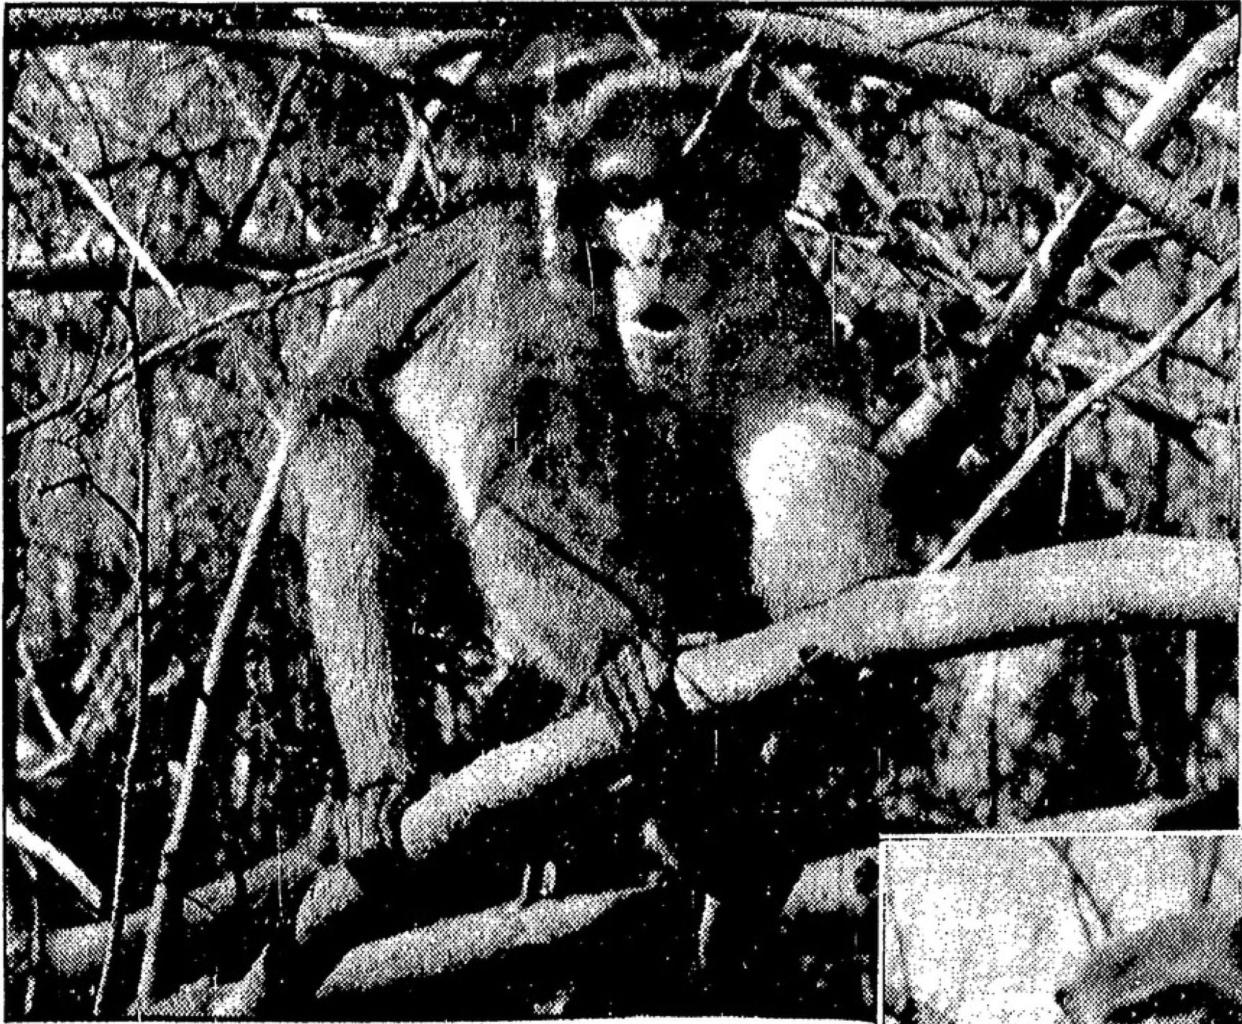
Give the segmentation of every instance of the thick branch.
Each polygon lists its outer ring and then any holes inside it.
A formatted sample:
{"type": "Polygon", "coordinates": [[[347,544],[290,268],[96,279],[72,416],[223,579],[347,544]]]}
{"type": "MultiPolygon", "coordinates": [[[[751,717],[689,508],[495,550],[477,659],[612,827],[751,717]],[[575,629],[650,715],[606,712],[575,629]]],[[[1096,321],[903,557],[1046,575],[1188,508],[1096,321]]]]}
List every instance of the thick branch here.
{"type": "MultiPolygon", "coordinates": [[[[260,945],[273,926],[294,916],[300,895],[319,869],[319,848],[324,840],[322,824],[301,843],[264,860],[237,876],[225,877],[189,892],[182,902],[182,917],[185,923],[185,942],[178,947],[177,977],[188,977],[195,967],[209,963],[220,954],[224,928],[229,930],[231,944],[246,947],[260,945]]],[[[109,931],[106,922],[50,930],[45,939],[46,968],[63,985],[91,982],[102,964],[109,931]]],[[[128,974],[136,965],[149,915],[149,907],[126,914],[117,948],[118,968],[128,974]]],[[[229,948],[229,956],[243,951],[229,948]]]]}
{"type": "Polygon", "coordinates": [[[1010,107],[1037,89],[1095,57],[1107,46],[1118,38],[1130,34],[1152,11],[1152,7],[1130,6],[1111,11],[1098,19],[1077,36],[1032,54],[1031,60],[1010,83],[1001,84],[998,89],[997,102],[998,110],[1010,107]]]}
{"type": "Polygon", "coordinates": [[[99,889],[73,860],[51,843],[31,831],[15,816],[10,808],[6,807],[4,811],[5,838],[19,849],[43,862],[75,890],[83,902],[92,913],[99,914],[102,908],[102,897],[99,889]]]}
{"type": "MultiPolygon", "coordinates": [[[[682,654],[675,673],[678,694],[692,714],[748,700],[800,677],[808,657],[855,665],[892,654],[939,658],[996,647],[1032,643],[1084,627],[1236,621],[1238,605],[1238,570],[1235,552],[1228,542],[1132,536],[1112,540],[1063,546],[981,563],[953,573],[894,578],[861,585],[829,604],[735,640],[682,654]]],[[[404,814],[401,839],[409,856],[421,860],[450,841],[477,818],[520,801],[593,765],[619,756],[628,744],[620,726],[608,711],[591,704],[522,741],[496,748],[437,784],[404,814]]]]}
{"type": "Polygon", "coordinates": [[[613,923],[615,913],[657,890],[652,885],[593,894],[544,899],[525,906],[509,904],[479,912],[443,919],[434,924],[356,947],[346,954],[319,988],[317,998],[322,1002],[365,993],[371,995],[451,972],[520,950],[536,950],[542,954],[550,947],[567,940],[581,940],[588,932],[613,923]]]}
{"type": "MultiPolygon", "coordinates": [[[[984,355],[969,369],[953,393],[944,395],[929,387],[889,426],[879,444],[880,452],[893,461],[918,461],[947,452],[955,455],[964,448],[978,414],[999,403],[1011,385],[1013,374],[1022,362],[1054,302],[1064,293],[1073,273],[1098,236],[1117,213],[1120,203],[1105,191],[1089,186],[1044,240],[1006,304],[1003,314],[987,329],[984,355]]],[[[1139,154],[1151,148],[1176,117],[1195,106],[1221,74],[1232,54],[1234,19],[1201,39],[1166,81],[1166,92],[1150,101],[1126,133],[1124,143],[1139,154]]]]}
{"type": "MultiPolygon", "coordinates": [[[[974,48],[950,43],[924,42],[897,53],[882,38],[829,21],[793,14],[768,13],[763,34],[790,55],[847,62],[858,72],[877,74],[964,101],[982,111],[991,109],[1014,72],[1014,58],[1000,58],[974,48]]],[[[1068,157],[1080,171],[1105,188],[1138,207],[1217,260],[1224,260],[1235,231],[1229,218],[1212,216],[1190,204],[1172,188],[1168,180],[1137,156],[1126,153],[1069,104],[1040,93],[1011,113],[1023,130],[1049,149],[1068,157]]],[[[1232,19],[1211,34],[1214,60],[1220,63],[1235,59],[1236,20],[1232,19]]],[[[757,14],[738,11],[727,16],[747,29],[753,27],[757,14]]]]}

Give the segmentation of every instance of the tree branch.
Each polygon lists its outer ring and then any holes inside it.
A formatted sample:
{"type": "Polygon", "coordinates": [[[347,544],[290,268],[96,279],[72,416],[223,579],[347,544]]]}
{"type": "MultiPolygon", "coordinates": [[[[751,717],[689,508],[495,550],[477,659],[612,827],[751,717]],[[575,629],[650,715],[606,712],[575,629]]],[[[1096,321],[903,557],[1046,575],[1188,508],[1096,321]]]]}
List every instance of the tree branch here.
{"type": "MultiPolygon", "coordinates": [[[[227,641],[233,634],[236,620],[243,614],[248,586],[253,577],[252,567],[262,549],[266,528],[277,519],[270,512],[279,497],[283,474],[269,473],[251,520],[214,634],[197,700],[171,826],[160,856],[156,887],[147,926],[147,939],[141,966],[137,1003],[141,1011],[148,1005],[154,989],[160,944],[171,906],[171,878],[185,834],[199,767],[206,742],[211,699],[220,677],[228,647],[227,641]]],[[[287,461],[293,439],[292,431],[280,430],[274,460],[287,461]]]]}
{"type": "Polygon", "coordinates": [[[133,537],[135,552],[135,573],[136,614],[134,648],[135,707],[131,733],[123,770],[108,941],[95,998],[94,1015],[101,1017],[106,1010],[115,951],[121,937],[132,795],[145,727],[150,684],[147,662],[151,625],[149,506],[151,477],[151,453],[154,415],[147,377],[142,371],[139,357],[140,337],[132,278],[123,312],[127,333],[127,354],[134,383],[133,394],[137,429],[134,443],[137,466],[133,537]]]}
{"type": "Polygon", "coordinates": [[[953,565],[982,525],[990,518],[1051,447],[1060,441],[1079,419],[1096,402],[1106,397],[1149,364],[1166,348],[1180,338],[1216,301],[1238,275],[1237,259],[1218,271],[1206,287],[1186,304],[1174,319],[1146,345],[1132,353],[1125,362],[1113,368],[1069,401],[1038,434],[1015,464],[995,486],[978,509],[927,567],[928,572],[941,571],[953,565]]]}
{"type": "MultiPolygon", "coordinates": [[[[1030,349],[1035,333],[1043,326],[1047,313],[1064,292],[1072,275],[1102,231],[1117,213],[1120,203],[1104,191],[1089,185],[1056,226],[1048,233],[1005,306],[1003,314],[986,330],[984,353],[951,391],[944,394],[929,386],[886,430],[879,443],[879,451],[890,460],[909,463],[958,455],[965,446],[976,417],[1001,401],[1012,384],[1012,377],[1030,349]]],[[[1203,37],[1170,75],[1165,93],[1152,99],[1125,135],[1124,144],[1141,154],[1153,146],[1174,119],[1198,103],[1232,60],[1236,20],[1231,20],[1203,37]]]]}
{"type": "Polygon", "coordinates": [[[372,995],[445,974],[521,950],[545,951],[569,939],[582,939],[588,932],[615,925],[615,914],[659,890],[655,884],[586,895],[541,899],[527,906],[503,905],[475,913],[442,919],[431,925],[358,946],[345,955],[319,987],[316,998],[320,1002],[334,1002],[364,993],[372,995]]]}
{"type": "Polygon", "coordinates": [[[277,137],[291,106],[295,91],[305,73],[305,64],[299,60],[289,71],[282,81],[266,129],[258,141],[259,147],[252,164],[250,174],[231,216],[220,237],[219,250],[227,252],[240,236],[246,220],[249,216],[266,180],[276,152],[277,137]]]}
{"type": "MultiPolygon", "coordinates": [[[[402,234],[390,242],[368,245],[358,250],[295,273],[292,282],[272,294],[242,302],[149,348],[142,353],[141,364],[144,368],[157,366],[174,357],[192,350],[224,326],[239,320],[266,313],[292,298],[327,287],[336,281],[359,273],[398,254],[417,241],[425,230],[420,228],[402,234]]],[[[19,437],[42,425],[77,413],[92,406],[118,386],[133,378],[128,363],[124,361],[104,379],[85,391],[68,399],[51,403],[5,424],[4,435],[6,439],[19,437]]]]}
{"type": "Polygon", "coordinates": [[[850,137],[837,125],[803,80],[788,68],[777,66],[774,70],[784,91],[795,103],[806,121],[825,147],[836,151],[854,174],[891,229],[907,242],[920,259],[938,268],[957,290],[973,300],[987,314],[996,314],[1001,306],[966,261],[961,258],[947,239],[920,226],[908,217],[900,215],[898,201],[871,170],[850,137]]]}
{"type": "MultiPolygon", "coordinates": [[[[977,564],[951,573],[895,578],[862,584],[827,604],[738,639],[684,653],[676,664],[677,694],[692,714],[749,700],[801,677],[808,660],[824,659],[850,666],[893,655],[940,658],[997,647],[1032,643],[1089,626],[1119,627],[1147,623],[1234,622],[1238,611],[1238,565],[1233,547],[1227,542],[1135,536],[1047,549],[977,564]]],[[[621,726],[607,710],[591,704],[521,741],[494,749],[440,782],[405,812],[400,833],[407,854],[418,861],[441,848],[479,818],[516,803],[591,766],[618,757],[629,744],[621,726]]]]}
{"type": "MultiPolygon", "coordinates": [[[[169,979],[191,977],[194,969],[217,960],[226,941],[241,947],[240,955],[262,944],[272,927],[292,919],[302,892],[317,874],[327,833],[326,808],[320,808],[308,833],[300,843],[263,860],[237,876],[227,876],[190,891],[181,902],[181,916],[186,928],[175,968],[170,968],[169,979]],[[233,937],[226,940],[224,929],[233,937]]],[[[48,933],[45,945],[47,970],[64,986],[76,988],[91,981],[102,963],[108,935],[107,922],[54,929],[48,933]]],[[[125,915],[117,952],[118,968],[127,975],[136,966],[151,909],[147,906],[125,915]]]]}
{"type": "Polygon", "coordinates": [[[82,901],[93,914],[98,915],[102,910],[102,895],[99,889],[75,862],[58,848],[32,831],[16,817],[10,808],[6,806],[4,812],[5,838],[19,849],[44,863],[75,890],[82,901]]]}
{"type": "MultiPolygon", "coordinates": [[[[1139,158],[1120,149],[1075,108],[1051,96],[1040,93],[1011,113],[1023,131],[1046,147],[1069,158],[1082,173],[1187,239],[1219,262],[1225,259],[1235,231],[1230,218],[1208,215],[1182,198],[1164,177],[1139,158]]],[[[929,86],[985,112],[993,107],[999,87],[1013,71],[1015,58],[999,58],[987,52],[952,43],[924,42],[898,55],[878,36],[803,15],[769,12],[764,34],[780,50],[798,56],[849,62],[860,72],[877,74],[925,88],[929,86]]],[[[1210,35],[1214,44],[1208,59],[1222,64],[1234,58],[1236,24],[1231,18],[1210,35]]],[[[759,14],[733,11],[726,16],[743,28],[751,28],[759,14]]]]}
{"type": "Polygon", "coordinates": [[[141,243],[123,223],[107,201],[90,180],[74,166],[62,149],[11,112],[8,116],[8,123],[12,129],[47,154],[78,187],[149,277],[157,283],[171,306],[180,313],[186,313],[185,308],[174,286],[169,282],[141,243]]]}

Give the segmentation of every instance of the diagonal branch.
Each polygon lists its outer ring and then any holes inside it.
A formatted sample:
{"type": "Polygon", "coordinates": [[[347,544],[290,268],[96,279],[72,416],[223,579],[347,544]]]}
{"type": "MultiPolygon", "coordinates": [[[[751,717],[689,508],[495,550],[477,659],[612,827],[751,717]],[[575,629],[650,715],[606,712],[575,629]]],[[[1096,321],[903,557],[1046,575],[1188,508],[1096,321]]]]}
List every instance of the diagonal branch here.
{"type": "Polygon", "coordinates": [[[997,110],[1010,109],[1026,96],[1064,74],[1091,60],[1112,42],[1133,32],[1155,8],[1148,6],[1127,6],[1108,12],[1075,37],[1036,54],[1012,76],[998,83],[994,105],[997,110]]]}
{"type": "MultiPolygon", "coordinates": [[[[957,456],[967,443],[972,422],[980,411],[1000,401],[1029,350],[1036,332],[1043,326],[1047,314],[1066,289],[1071,276],[1098,237],[1118,211],[1121,202],[1095,186],[1088,186],[1058,224],[1048,234],[1007,302],[1003,314],[986,330],[985,352],[950,392],[928,387],[886,430],[879,443],[880,453],[897,462],[914,462],[927,453],[957,456]]],[[[1140,154],[1152,147],[1176,118],[1194,108],[1232,61],[1237,20],[1233,19],[1204,36],[1169,76],[1165,92],[1151,100],[1128,130],[1123,143],[1140,154]]]]}
{"type": "Polygon", "coordinates": [[[72,163],[62,149],[15,114],[9,113],[8,124],[14,131],[48,155],[79,188],[147,275],[160,287],[171,306],[180,313],[186,313],[185,308],[174,286],[168,281],[143,245],[124,224],[108,202],[89,179],[72,163]]]}
{"type": "Polygon", "coordinates": [[[15,816],[12,810],[6,806],[4,812],[4,824],[5,838],[19,849],[45,863],[61,878],[73,888],[91,913],[99,914],[102,908],[102,896],[98,887],[72,859],[51,843],[33,832],[15,816]]]}
{"type": "Polygon", "coordinates": [[[355,947],[345,955],[319,987],[316,997],[318,1002],[344,1000],[350,997],[395,989],[524,950],[544,951],[567,940],[581,940],[589,933],[598,933],[603,926],[617,927],[616,913],[635,904],[643,905],[645,897],[659,896],[659,886],[651,885],[539,900],[526,906],[505,905],[442,920],[417,929],[355,947]]]}
{"type": "Polygon", "coordinates": [[[818,135],[822,143],[839,153],[890,227],[908,243],[920,259],[942,270],[950,284],[963,294],[975,301],[984,312],[993,315],[1000,311],[1000,304],[945,238],[922,227],[909,217],[901,215],[899,202],[868,166],[865,159],[848,135],[836,123],[802,78],[787,67],[776,67],[774,71],[787,95],[795,102],[813,132],[818,135]]]}
{"type": "MultiPolygon", "coordinates": [[[[1230,218],[1211,215],[1190,203],[1159,173],[1138,156],[1118,146],[1075,107],[1051,96],[1039,93],[1013,111],[1009,120],[1046,148],[1063,155],[1093,181],[1141,209],[1220,263],[1226,259],[1236,230],[1230,218]]],[[[872,73],[936,90],[985,111],[991,109],[998,87],[1013,70],[1015,60],[958,44],[933,42],[921,43],[898,56],[879,37],[815,18],[782,12],[769,13],[764,35],[778,51],[794,57],[843,60],[862,73],[872,73]]],[[[1207,58],[1212,63],[1223,64],[1236,59],[1237,18],[1227,20],[1208,37],[1212,40],[1207,58]]],[[[751,28],[759,16],[745,10],[725,15],[744,28],[751,28]]]]}
{"type": "MultiPolygon", "coordinates": [[[[416,242],[426,229],[418,228],[404,233],[388,242],[368,245],[346,255],[328,260],[293,275],[292,282],[269,295],[239,303],[145,350],[141,355],[140,364],[143,368],[154,367],[195,348],[228,324],[253,316],[264,314],[291,299],[328,286],[337,280],[358,274],[397,255],[416,242]]],[[[128,361],[122,361],[102,380],[83,393],[45,405],[33,412],[4,424],[4,438],[9,439],[19,437],[44,424],[73,415],[95,404],[117,387],[133,379],[128,361]]]]}
{"type": "Polygon", "coordinates": [[[1026,477],[1046,452],[1060,440],[1095,403],[1106,397],[1149,364],[1165,349],[1176,341],[1210,308],[1237,277],[1238,267],[1236,258],[1232,263],[1218,271],[1207,286],[1186,304],[1174,319],[1146,345],[1138,349],[1123,363],[1115,367],[1077,395],[1060,410],[1031,443],[967,522],[928,566],[927,572],[942,571],[955,563],[976,533],[1026,477]]]}
{"type": "Polygon", "coordinates": [[[276,153],[277,138],[290,109],[295,91],[305,74],[306,66],[300,59],[289,71],[282,81],[265,130],[258,142],[259,147],[251,167],[250,175],[231,216],[221,235],[219,246],[222,251],[227,251],[236,243],[259,195],[268,177],[268,173],[276,153]]]}
{"type": "MultiPolygon", "coordinates": [[[[1111,628],[1150,622],[1234,622],[1238,613],[1238,563],[1230,542],[1131,536],[1105,541],[1074,544],[983,562],[954,572],[894,578],[862,584],[826,604],[737,639],[683,653],[676,663],[677,695],[692,715],[750,700],[802,678],[808,661],[825,660],[850,666],[898,654],[937,658],[1052,638],[1074,629],[1106,624],[1111,628]]],[[[478,821],[625,753],[629,744],[616,718],[605,708],[590,704],[519,742],[498,747],[437,784],[405,812],[400,829],[408,856],[420,861],[445,846],[478,821]]]]}

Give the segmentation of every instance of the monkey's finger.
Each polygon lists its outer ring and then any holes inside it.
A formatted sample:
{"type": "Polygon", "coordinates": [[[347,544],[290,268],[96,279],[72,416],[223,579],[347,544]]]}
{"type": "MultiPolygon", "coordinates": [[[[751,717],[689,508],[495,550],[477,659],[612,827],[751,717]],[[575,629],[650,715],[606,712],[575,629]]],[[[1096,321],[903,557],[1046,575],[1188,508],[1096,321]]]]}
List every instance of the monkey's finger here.
{"type": "Polygon", "coordinates": [[[617,673],[623,689],[622,697],[627,700],[637,727],[647,721],[652,713],[652,696],[642,658],[636,644],[631,643],[626,645],[619,653],[616,663],[617,673]]]}
{"type": "Polygon", "coordinates": [[[672,679],[673,667],[672,662],[653,645],[643,640],[638,647],[650,692],[658,697],[665,694],[672,679]]]}
{"type": "Polygon", "coordinates": [[[605,705],[615,718],[623,733],[628,735],[633,733],[637,726],[635,715],[624,695],[626,688],[624,681],[618,678],[619,673],[614,663],[610,662],[603,667],[596,678],[598,700],[605,705]]]}
{"type": "Polygon", "coordinates": [[[626,720],[621,708],[617,705],[613,691],[613,685],[609,678],[611,668],[609,664],[605,664],[599,670],[589,681],[588,688],[590,699],[595,703],[605,707],[624,731],[626,727],[626,720]]]}

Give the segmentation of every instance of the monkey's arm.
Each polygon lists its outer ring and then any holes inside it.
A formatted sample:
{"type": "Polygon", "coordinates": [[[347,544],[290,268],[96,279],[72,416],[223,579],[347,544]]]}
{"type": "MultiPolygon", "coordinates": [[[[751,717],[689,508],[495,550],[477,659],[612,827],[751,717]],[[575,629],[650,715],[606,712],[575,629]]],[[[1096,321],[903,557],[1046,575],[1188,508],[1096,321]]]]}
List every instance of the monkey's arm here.
{"type": "Polygon", "coordinates": [[[348,420],[331,420],[311,426],[293,458],[292,475],[301,499],[309,613],[351,791],[384,778],[405,779],[411,767],[394,695],[394,669],[388,638],[393,625],[386,598],[383,574],[389,542],[377,511],[375,488],[375,454],[358,424],[348,420]]]}
{"type": "Polygon", "coordinates": [[[902,570],[893,518],[886,489],[888,470],[870,447],[870,432],[842,403],[828,399],[778,398],[766,397],[743,409],[738,423],[738,469],[753,520],[751,563],[753,584],[776,622],[802,609],[830,599],[863,580],[892,575],[902,570]]]}
{"type": "Polygon", "coordinates": [[[309,401],[322,401],[345,389],[370,389],[395,372],[425,340],[444,333],[470,300],[470,288],[465,286],[485,253],[484,239],[496,239],[511,221],[502,207],[487,204],[467,210],[446,223],[427,230],[395,262],[376,273],[324,335],[304,374],[309,401]]]}

